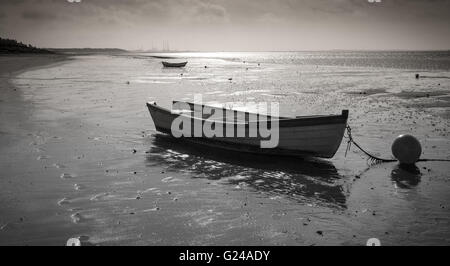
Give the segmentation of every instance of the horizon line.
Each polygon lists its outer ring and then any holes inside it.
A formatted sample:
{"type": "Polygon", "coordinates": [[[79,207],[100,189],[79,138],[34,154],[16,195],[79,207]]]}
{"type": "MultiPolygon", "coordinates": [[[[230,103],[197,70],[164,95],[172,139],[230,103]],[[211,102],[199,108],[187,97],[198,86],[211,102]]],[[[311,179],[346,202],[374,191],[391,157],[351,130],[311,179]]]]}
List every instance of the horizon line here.
{"type": "Polygon", "coordinates": [[[289,50],[166,50],[138,49],[128,49],[113,47],[72,47],[68,48],[54,47],[47,47],[41,49],[49,49],[72,50],[96,50],[122,50],[128,52],[134,52],[173,53],[210,53],[233,52],[292,52],[337,52],[341,51],[362,52],[449,52],[450,48],[444,49],[407,49],[403,48],[387,49],[321,49],[313,50],[309,49],[289,50]]]}

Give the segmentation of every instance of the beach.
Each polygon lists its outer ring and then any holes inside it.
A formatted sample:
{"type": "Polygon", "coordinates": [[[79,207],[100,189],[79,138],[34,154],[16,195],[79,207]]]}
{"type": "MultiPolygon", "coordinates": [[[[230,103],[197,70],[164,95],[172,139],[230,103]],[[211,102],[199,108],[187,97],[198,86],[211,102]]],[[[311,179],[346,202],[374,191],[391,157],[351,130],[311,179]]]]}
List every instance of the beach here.
{"type": "Polygon", "coordinates": [[[206,103],[275,101],[280,103],[282,115],[339,114],[342,109],[350,109],[349,120],[355,139],[371,152],[390,159],[392,142],[398,134],[411,133],[422,142],[423,158],[449,159],[450,76],[447,53],[381,53],[307,52],[301,53],[189,53],[157,54],[190,61],[184,69],[164,69],[155,54],[141,53],[77,55],[0,56],[0,245],[65,245],[68,238],[79,238],[83,245],[365,245],[368,238],[379,238],[382,245],[448,245],[450,241],[449,178],[450,166],[449,162],[421,162],[408,169],[393,162],[369,166],[363,154],[354,148],[345,156],[345,138],[334,158],[328,160],[305,160],[258,156],[227,152],[184,144],[157,132],[145,105],[148,100],[170,108],[171,100],[192,100],[195,94],[201,94],[206,103]]]}

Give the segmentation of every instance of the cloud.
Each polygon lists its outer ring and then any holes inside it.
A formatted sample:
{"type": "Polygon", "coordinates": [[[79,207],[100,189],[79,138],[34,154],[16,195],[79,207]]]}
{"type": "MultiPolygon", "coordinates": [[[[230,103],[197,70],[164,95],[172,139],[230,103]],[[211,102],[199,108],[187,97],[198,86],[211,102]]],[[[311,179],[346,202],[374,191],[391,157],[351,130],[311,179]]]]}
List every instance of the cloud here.
{"type": "Polygon", "coordinates": [[[279,23],[283,21],[283,18],[274,14],[270,12],[267,12],[258,17],[258,21],[259,23],[263,23],[274,24],[279,23]]]}
{"type": "Polygon", "coordinates": [[[127,48],[134,45],[151,45],[153,40],[165,40],[185,46],[179,49],[196,49],[198,42],[205,47],[226,49],[225,43],[241,45],[243,37],[256,47],[272,42],[275,50],[279,42],[287,45],[282,49],[295,49],[296,39],[301,44],[309,42],[311,46],[336,43],[338,39],[367,40],[367,43],[388,38],[396,45],[394,36],[399,36],[410,42],[417,40],[426,35],[428,39],[434,39],[442,46],[448,45],[450,37],[450,0],[381,0],[381,3],[370,3],[366,0],[84,0],[80,3],[70,3],[66,0],[0,0],[0,35],[14,36],[41,46],[66,46],[79,45],[90,46],[119,45],[127,48]],[[71,32],[72,40],[67,36],[67,32],[71,32]]]}
{"type": "Polygon", "coordinates": [[[187,0],[181,5],[175,7],[176,11],[174,15],[184,17],[184,22],[205,23],[225,23],[229,22],[229,17],[226,9],[222,5],[203,0],[197,0],[191,1],[187,0]]]}
{"type": "Polygon", "coordinates": [[[85,0],[80,3],[70,3],[66,0],[0,0],[0,10],[8,10],[8,13],[16,11],[22,13],[22,18],[35,21],[56,19],[59,14],[74,15],[78,17],[88,18],[101,17],[98,21],[121,21],[129,23],[146,21],[153,22],[157,21],[175,23],[227,23],[235,21],[241,21],[258,22],[258,19],[264,16],[272,16],[272,19],[297,21],[303,18],[313,20],[320,17],[333,16],[347,19],[343,16],[364,16],[378,18],[417,18],[450,20],[447,15],[450,10],[450,0],[381,0],[381,3],[370,3],[366,0],[125,0],[85,0]]]}
{"type": "Polygon", "coordinates": [[[204,15],[215,17],[223,18],[227,16],[227,13],[224,7],[219,5],[203,1],[196,1],[195,12],[194,16],[195,15],[205,16],[204,15]]]}

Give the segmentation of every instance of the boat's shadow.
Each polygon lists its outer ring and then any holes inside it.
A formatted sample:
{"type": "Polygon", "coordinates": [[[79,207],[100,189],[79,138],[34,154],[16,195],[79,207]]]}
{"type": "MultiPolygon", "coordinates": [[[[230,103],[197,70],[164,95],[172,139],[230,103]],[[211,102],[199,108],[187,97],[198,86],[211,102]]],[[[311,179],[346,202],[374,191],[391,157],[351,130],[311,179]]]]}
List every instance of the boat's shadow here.
{"type": "Polygon", "coordinates": [[[182,171],[190,173],[193,178],[204,178],[214,180],[221,179],[233,185],[243,184],[258,191],[264,192],[271,196],[280,196],[303,203],[324,204],[342,208],[346,208],[346,194],[342,182],[343,178],[331,162],[320,160],[310,160],[285,157],[265,156],[225,151],[180,141],[165,135],[157,134],[152,137],[152,146],[147,153],[147,162],[149,166],[160,165],[167,167],[168,171],[182,171]]]}

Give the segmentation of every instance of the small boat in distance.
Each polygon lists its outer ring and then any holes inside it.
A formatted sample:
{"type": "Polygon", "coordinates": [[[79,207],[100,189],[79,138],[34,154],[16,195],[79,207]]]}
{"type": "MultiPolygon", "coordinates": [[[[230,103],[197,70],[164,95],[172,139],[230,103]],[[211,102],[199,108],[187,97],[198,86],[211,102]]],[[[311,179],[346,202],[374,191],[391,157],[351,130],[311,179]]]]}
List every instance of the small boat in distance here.
{"type": "Polygon", "coordinates": [[[185,62],[172,63],[170,62],[162,61],[163,66],[166,67],[185,67],[188,62],[187,61],[185,62]]]}
{"type": "Polygon", "coordinates": [[[303,157],[310,157],[333,158],[340,145],[346,128],[349,110],[342,110],[342,114],[336,115],[298,116],[294,118],[286,117],[272,117],[265,115],[258,115],[259,120],[254,120],[256,114],[217,107],[200,105],[194,103],[178,102],[173,103],[183,103],[191,108],[184,110],[170,110],[159,106],[154,102],[148,102],[147,106],[155,125],[157,131],[174,136],[172,129],[172,125],[175,119],[183,116],[194,123],[199,123],[203,126],[207,123],[214,123],[214,128],[220,125],[224,129],[232,124],[232,128],[245,127],[245,137],[226,137],[226,133],[221,136],[206,137],[203,132],[201,137],[181,137],[177,139],[211,147],[234,151],[269,155],[303,157]],[[250,128],[258,128],[259,123],[273,123],[270,121],[277,121],[279,130],[278,145],[273,148],[260,148],[260,142],[265,139],[261,135],[250,137],[250,128]],[[220,110],[224,114],[222,119],[216,119],[212,120],[211,114],[207,115],[203,114],[202,118],[194,117],[194,107],[198,106],[202,108],[206,107],[212,110],[220,110]],[[235,119],[230,120],[230,117],[235,119]]]}

